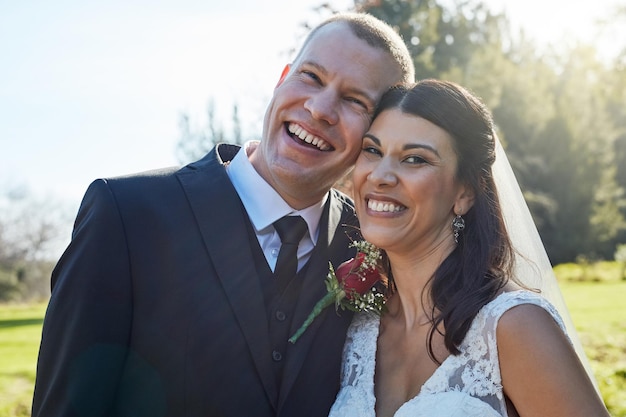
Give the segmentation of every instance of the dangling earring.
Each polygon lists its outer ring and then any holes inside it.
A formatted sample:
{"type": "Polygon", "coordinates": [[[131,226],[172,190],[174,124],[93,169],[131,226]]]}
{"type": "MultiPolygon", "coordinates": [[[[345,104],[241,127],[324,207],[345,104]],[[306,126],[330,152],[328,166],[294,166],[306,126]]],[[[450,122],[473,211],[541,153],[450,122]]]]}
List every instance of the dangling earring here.
{"type": "Polygon", "coordinates": [[[465,227],[465,222],[461,215],[456,215],[452,222],[452,231],[453,229],[455,243],[459,244],[458,243],[458,239],[461,231],[463,231],[465,227]]]}

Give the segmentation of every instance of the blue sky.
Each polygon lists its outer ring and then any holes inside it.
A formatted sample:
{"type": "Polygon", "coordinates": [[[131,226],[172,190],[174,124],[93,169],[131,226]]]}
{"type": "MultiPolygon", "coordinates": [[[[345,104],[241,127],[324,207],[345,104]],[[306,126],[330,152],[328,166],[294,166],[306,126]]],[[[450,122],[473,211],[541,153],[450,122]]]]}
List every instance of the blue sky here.
{"type": "MultiPolygon", "coordinates": [[[[301,22],[315,22],[320,17],[311,10],[322,0],[207,0],[140,0],[132,2],[113,0],[98,2],[86,0],[22,0],[3,2],[0,6],[0,167],[0,192],[17,185],[24,185],[35,195],[46,195],[67,201],[76,209],[87,186],[95,178],[129,173],[176,164],[175,147],[179,137],[178,122],[180,112],[187,112],[197,126],[204,125],[207,102],[212,99],[227,116],[234,100],[239,104],[245,133],[252,135],[259,130],[266,104],[283,66],[291,58],[286,52],[300,43],[301,22]]],[[[503,10],[532,36],[544,41],[571,40],[591,35],[590,23],[618,0],[595,0],[591,12],[588,0],[569,0],[565,10],[561,0],[489,0],[495,9],[503,10]]],[[[338,0],[329,2],[342,10],[350,4],[349,0],[338,0]]]]}

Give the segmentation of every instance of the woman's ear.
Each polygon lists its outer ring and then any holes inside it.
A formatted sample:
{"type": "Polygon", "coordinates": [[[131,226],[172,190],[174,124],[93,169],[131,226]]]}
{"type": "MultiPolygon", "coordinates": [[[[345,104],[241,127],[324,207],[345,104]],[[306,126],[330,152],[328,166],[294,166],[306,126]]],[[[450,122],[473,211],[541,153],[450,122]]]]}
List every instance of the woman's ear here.
{"type": "Polygon", "coordinates": [[[463,215],[467,213],[474,204],[474,200],[475,194],[473,189],[467,185],[462,185],[457,196],[454,206],[454,210],[455,214],[459,215],[463,215]]]}
{"type": "Polygon", "coordinates": [[[279,87],[281,85],[288,74],[290,70],[291,66],[290,64],[286,64],[282,72],[279,80],[275,88],[279,87]]]}

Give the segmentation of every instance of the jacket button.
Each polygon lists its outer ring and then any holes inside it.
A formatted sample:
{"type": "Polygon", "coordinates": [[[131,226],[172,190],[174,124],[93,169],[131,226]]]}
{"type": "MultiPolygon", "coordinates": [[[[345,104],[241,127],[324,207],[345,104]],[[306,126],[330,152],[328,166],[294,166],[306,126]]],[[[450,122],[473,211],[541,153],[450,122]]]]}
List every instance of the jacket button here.
{"type": "Polygon", "coordinates": [[[278,310],[277,312],[276,310],[275,316],[277,320],[282,322],[283,321],[286,319],[286,314],[282,311],[278,310]]]}
{"type": "Polygon", "coordinates": [[[275,362],[278,362],[282,360],[282,355],[279,351],[275,350],[272,353],[272,357],[275,362]]]}

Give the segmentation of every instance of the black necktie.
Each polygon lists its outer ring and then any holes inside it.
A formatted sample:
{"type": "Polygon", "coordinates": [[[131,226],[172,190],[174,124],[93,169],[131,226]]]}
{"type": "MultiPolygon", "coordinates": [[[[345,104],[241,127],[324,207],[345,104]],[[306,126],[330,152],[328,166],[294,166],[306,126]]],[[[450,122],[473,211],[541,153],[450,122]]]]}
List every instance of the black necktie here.
{"type": "Polygon", "coordinates": [[[301,216],[286,216],[273,223],[274,226],[282,242],[274,272],[279,292],[282,293],[290,281],[293,279],[297,272],[297,267],[298,263],[297,254],[298,245],[307,229],[306,221],[301,216]]]}

